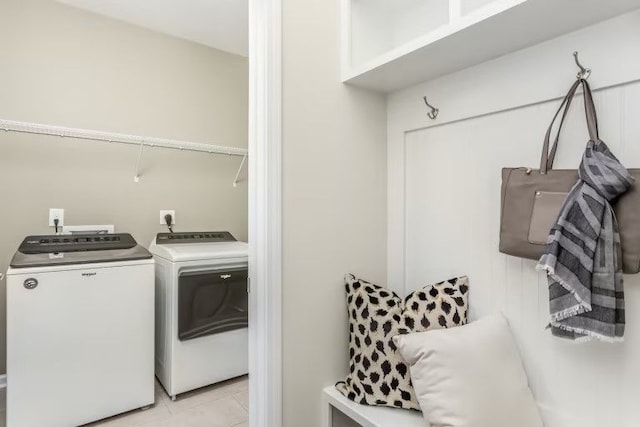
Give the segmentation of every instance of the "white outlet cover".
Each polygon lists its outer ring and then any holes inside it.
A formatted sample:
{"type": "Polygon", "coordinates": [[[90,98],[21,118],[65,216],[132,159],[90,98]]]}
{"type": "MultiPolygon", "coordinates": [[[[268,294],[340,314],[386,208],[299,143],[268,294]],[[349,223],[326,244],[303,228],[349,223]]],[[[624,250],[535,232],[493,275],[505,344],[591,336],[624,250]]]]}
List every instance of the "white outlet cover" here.
{"type": "Polygon", "coordinates": [[[58,208],[50,208],[49,211],[49,224],[50,228],[55,226],[54,222],[54,218],[59,220],[58,226],[60,227],[64,225],[64,209],[58,208]]]}
{"type": "Polygon", "coordinates": [[[170,214],[172,217],[173,223],[172,221],[172,226],[176,224],[176,217],[175,210],[160,210],[160,216],[159,214],[160,221],[160,225],[166,225],[165,216],[165,215],[170,214]]]}

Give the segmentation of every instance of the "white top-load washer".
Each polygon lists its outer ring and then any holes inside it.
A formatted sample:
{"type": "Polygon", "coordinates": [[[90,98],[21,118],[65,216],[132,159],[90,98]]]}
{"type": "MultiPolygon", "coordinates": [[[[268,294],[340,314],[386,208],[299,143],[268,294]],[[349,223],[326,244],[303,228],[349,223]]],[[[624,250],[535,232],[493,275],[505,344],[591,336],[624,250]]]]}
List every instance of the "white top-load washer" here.
{"type": "Polygon", "coordinates": [[[30,236],[26,238],[12,259],[7,275],[7,427],[67,427],[80,425],[152,404],[154,400],[153,352],[154,308],[154,260],[149,252],[137,244],[130,234],[30,236]]]}
{"type": "Polygon", "coordinates": [[[149,247],[156,261],[156,375],[172,399],[178,394],[248,373],[248,300],[247,291],[248,269],[248,244],[238,241],[228,232],[159,233],[149,247]]]}

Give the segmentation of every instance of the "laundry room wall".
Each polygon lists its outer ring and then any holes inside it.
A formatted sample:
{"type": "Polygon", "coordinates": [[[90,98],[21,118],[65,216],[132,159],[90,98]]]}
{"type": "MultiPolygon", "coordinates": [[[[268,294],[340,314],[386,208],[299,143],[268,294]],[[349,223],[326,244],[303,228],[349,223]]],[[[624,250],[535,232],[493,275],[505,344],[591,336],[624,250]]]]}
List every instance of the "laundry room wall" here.
{"type": "Polygon", "coordinates": [[[384,97],[340,84],[339,17],[340,0],[283,0],[283,237],[283,392],[284,396],[283,427],[316,427],[320,426],[321,389],[343,379],[348,370],[348,332],[343,277],[349,271],[382,284],[385,278],[386,240],[386,103],[384,97]]]}
{"type": "MultiPolygon", "coordinates": [[[[640,10],[449,75],[391,94],[389,98],[388,126],[389,140],[389,205],[388,282],[393,289],[403,294],[432,282],[463,274],[470,276],[471,319],[499,310],[506,315],[520,349],[531,387],[541,410],[546,427],[592,427],[607,426],[634,427],[639,424],[636,411],[640,382],[640,275],[625,275],[626,334],[624,343],[573,343],[552,337],[546,327],[549,321],[547,279],[534,269],[537,262],[499,254],[500,198],[501,172],[502,167],[538,167],[544,134],[562,98],[573,82],[578,69],[573,60],[572,51],[579,51],[581,61],[593,70],[590,79],[598,114],[601,138],[628,168],[640,167],[640,58],[632,54],[640,43],[640,10]],[[435,122],[427,118],[422,100],[424,95],[441,110],[435,122]]],[[[573,103],[561,139],[554,167],[577,168],[588,138],[580,95],[573,103]]]]}
{"type": "MultiPolygon", "coordinates": [[[[3,0],[0,4],[0,82],[0,118],[231,146],[247,147],[248,62],[245,58],[144,29],[47,0],[3,0]]],[[[146,247],[156,233],[166,229],[159,224],[159,209],[176,210],[176,230],[228,230],[241,240],[247,239],[247,198],[246,171],[236,189],[231,186],[242,158],[154,148],[145,149],[141,164],[141,182],[134,183],[138,147],[0,131],[0,271],[4,272],[13,253],[26,235],[53,232],[48,223],[48,208],[65,208],[65,224],[114,224],[117,231],[130,233],[146,247]]],[[[0,373],[5,371],[5,293],[3,280],[0,295],[0,373]]]]}

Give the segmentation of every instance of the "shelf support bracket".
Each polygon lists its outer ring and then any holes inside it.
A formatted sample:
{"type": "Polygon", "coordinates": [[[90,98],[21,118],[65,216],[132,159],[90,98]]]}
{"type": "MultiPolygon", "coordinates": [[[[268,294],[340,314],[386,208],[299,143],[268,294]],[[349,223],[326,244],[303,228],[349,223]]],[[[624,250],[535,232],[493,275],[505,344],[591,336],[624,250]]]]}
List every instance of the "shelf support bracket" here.
{"type": "Polygon", "coordinates": [[[243,168],[246,161],[247,155],[248,154],[245,154],[242,159],[241,163],[239,167],[233,182],[233,186],[236,187],[238,182],[239,176],[243,168]]]}
{"type": "Polygon", "coordinates": [[[138,183],[140,180],[140,168],[144,150],[144,143],[140,143],[140,147],[139,151],[136,165],[136,169],[134,178],[134,182],[138,183]]]}

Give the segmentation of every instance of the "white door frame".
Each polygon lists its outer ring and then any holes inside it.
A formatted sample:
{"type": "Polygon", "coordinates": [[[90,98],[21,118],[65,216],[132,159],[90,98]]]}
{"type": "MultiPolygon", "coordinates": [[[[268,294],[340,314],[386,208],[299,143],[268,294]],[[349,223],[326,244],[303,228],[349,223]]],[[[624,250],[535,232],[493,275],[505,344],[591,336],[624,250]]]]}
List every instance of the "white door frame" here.
{"type": "Polygon", "coordinates": [[[281,0],[249,0],[249,181],[249,274],[250,278],[249,317],[250,427],[282,427],[282,393],[281,282],[281,65],[281,0]]]}

